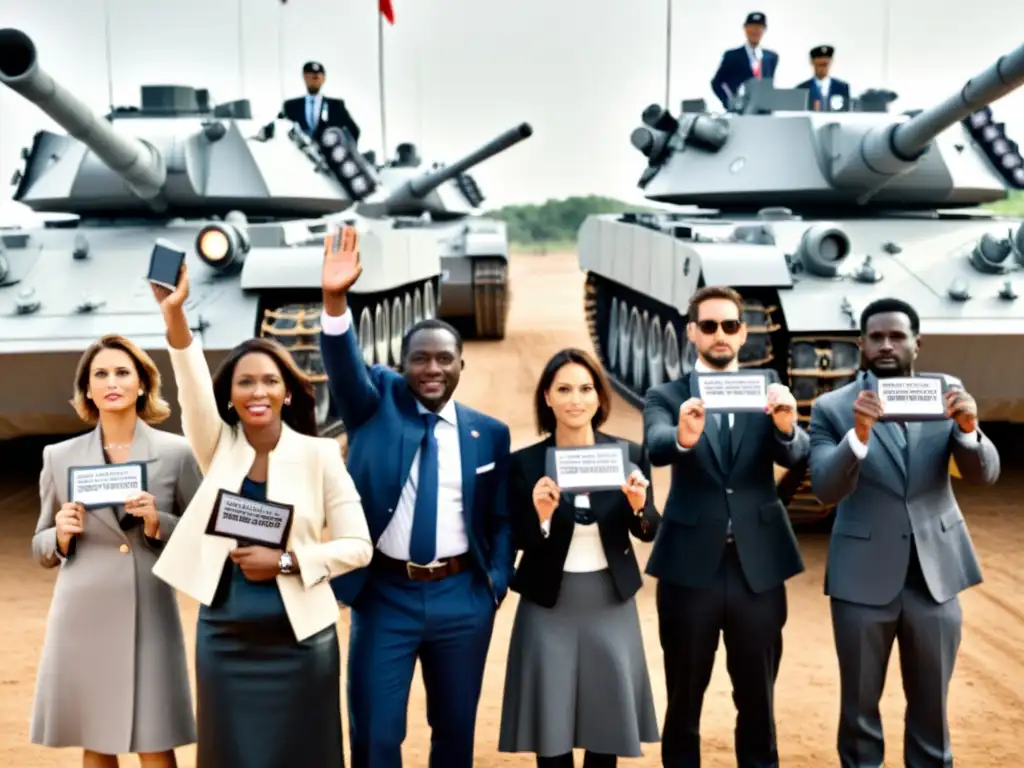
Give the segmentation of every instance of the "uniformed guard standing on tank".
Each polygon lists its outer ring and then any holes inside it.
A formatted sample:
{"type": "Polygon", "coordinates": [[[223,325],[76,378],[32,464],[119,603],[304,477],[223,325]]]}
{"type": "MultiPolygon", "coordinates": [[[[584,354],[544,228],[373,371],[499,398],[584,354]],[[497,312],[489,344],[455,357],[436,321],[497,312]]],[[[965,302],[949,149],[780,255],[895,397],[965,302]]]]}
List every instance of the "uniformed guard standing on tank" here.
{"type": "Polygon", "coordinates": [[[833,112],[850,110],[850,101],[849,84],[837,78],[831,77],[830,72],[835,49],[829,45],[820,45],[810,50],[810,59],[814,73],[814,77],[801,83],[796,87],[810,90],[810,106],[812,110],[833,112]]]}
{"type": "Polygon", "coordinates": [[[760,12],[751,12],[746,18],[744,25],[746,43],[739,47],[728,50],[724,53],[718,69],[711,81],[712,89],[725,108],[729,109],[731,99],[737,95],[741,85],[751,78],[773,78],[780,57],[776,52],[762,48],[760,44],[766,28],[766,16],[760,12]]]}
{"type": "Polygon", "coordinates": [[[346,108],[344,100],[323,96],[322,89],[326,75],[324,67],[320,62],[310,61],[303,65],[303,76],[307,91],[305,96],[287,100],[283,103],[279,118],[289,119],[303,127],[307,134],[318,140],[326,128],[333,126],[341,128],[346,131],[354,142],[358,141],[360,129],[346,108]]]}

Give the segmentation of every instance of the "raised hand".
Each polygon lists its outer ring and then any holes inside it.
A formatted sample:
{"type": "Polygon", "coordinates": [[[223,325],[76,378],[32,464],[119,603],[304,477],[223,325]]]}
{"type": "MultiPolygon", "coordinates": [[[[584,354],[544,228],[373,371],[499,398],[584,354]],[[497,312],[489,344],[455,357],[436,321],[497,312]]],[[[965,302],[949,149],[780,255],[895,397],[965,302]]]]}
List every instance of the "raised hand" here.
{"type": "Polygon", "coordinates": [[[696,445],[704,431],[706,416],[703,402],[698,398],[694,397],[685,401],[680,407],[677,434],[677,440],[682,447],[689,449],[696,445]]]}
{"type": "Polygon", "coordinates": [[[539,520],[542,524],[551,518],[559,502],[561,490],[551,478],[545,476],[539,479],[533,490],[533,502],[539,520]]]}
{"type": "Polygon", "coordinates": [[[189,285],[187,265],[182,264],[181,275],[176,288],[172,291],[164,287],[152,283],[150,284],[154,295],[161,309],[165,314],[170,311],[180,310],[188,297],[189,293],[189,285]]]}
{"type": "Polygon", "coordinates": [[[793,434],[797,416],[797,403],[789,388],[778,382],[768,384],[766,413],[770,415],[776,428],[785,435],[793,434]]]}
{"type": "Polygon", "coordinates": [[[634,469],[628,477],[622,488],[623,493],[626,495],[628,502],[634,513],[638,515],[642,514],[646,501],[649,482],[639,469],[634,469]]]}
{"type": "Polygon", "coordinates": [[[75,502],[65,502],[55,515],[55,522],[57,545],[61,553],[67,555],[73,536],[83,533],[85,508],[80,504],[75,502]]]}
{"type": "Polygon", "coordinates": [[[332,234],[326,237],[324,243],[324,256],[322,272],[322,289],[325,294],[336,296],[345,295],[360,276],[362,269],[359,252],[358,233],[354,227],[345,226],[338,237],[332,234]]]}
{"type": "Polygon", "coordinates": [[[962,388],[956,387],[949,390],[945,397],[947,416],[955,420],[962,432],[969,434],[977,428],[977,405],[975,399],[962,388]]]}
{"type": "Polygon", "coordinates": [[[853,405],[855,423],[854,427],[856,436],[863,444],[867,444],[874,423],[883,416],[883,407],[876,392],[869,390],[861,390],[853,405]]]}

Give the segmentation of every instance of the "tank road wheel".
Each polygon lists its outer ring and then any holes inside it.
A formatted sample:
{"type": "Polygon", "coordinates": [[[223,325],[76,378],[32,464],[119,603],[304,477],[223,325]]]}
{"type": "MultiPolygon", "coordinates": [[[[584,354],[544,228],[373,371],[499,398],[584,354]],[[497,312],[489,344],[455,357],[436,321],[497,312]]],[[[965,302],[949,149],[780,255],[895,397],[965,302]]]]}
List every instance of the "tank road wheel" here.
{"type": "Polygon", "coordinates": [[[295,304],[265,310],[259,331],[260,337],[273,339],[289,350],[295,362],[313,381],[316,404],[316,421],[321,434],[328,435],[340,431],[340,422],[331,413],[331,400],[320,352],[318,335],[320,330],[319,319],[322,308],[320,304],[295,304]]]}
{"type": "Polygon", "coordinates": [[[403,302],[401,297],[395,297],[391,303],[390,336],[390,354],[391,364],[397,367],[401,361],[401,346],[405,328],[403,308],[403,302]]]}
{"type": "Polygon", "coordinates": [[[412,326],[414,321],[413,317],[413,306],[412,295],[407,292],[404,298],[404,320],[403,333],[407,331],[412,326]]]}
{"type": "Polygon", "coordinates": [[[607,338],[607,347],[604,351],[603,362],[606,368],[613,371],[617,360],[619,349],[619,303],[613,299],[610,304],[607,338]]]}
{"type": "Polygon", "coordinates": [[[373,323],[370,311],[368,307],[364,307],[360,315],[358,326],[358,339],[359,347],[362,353],[365,364],[369,366],[374,363],[375,343],[373,323]]]}
{"type": "Polygon", "coordinates": [[[473,259],[473,291],[475,330],[477,338],[500,339],[505,338],[510,295],[508,284],[507,265],[503,259],[473,259]]]}
{"type": "Polygon", "coordinates": [[[641,394],[644,390],[645,373],[647,364],[646,345],[647,312],[645,311],[641,314],[638,308],[634,307],[630,316],[631,362],[631,379],[635,393],[641,394]]]}
{"type": "Polygon", "coordinates": [[[648,378],[651,388],[660,385],[664,380],[665,364],[663,350],[664,339],[661,326],[661,319],[656,315],[651,319],[647,329],[647,352],[648,378]]]}
{"type": "Polygon", "coordinates": [[[679,340],[672,322],[666,322],[664,331],[663,354],[665,370],[666,374],[670,380],[676,380],[682,376],[679,340]]]}
{"type": "Polygon", "coordinates": [[[627,382],[629,378],[630,368],[631,337],[630,334],[630,309],[625,301],[621,300],[619,310],[618,335],[619,355],[618,368],[619,376],[622,382],[627,382]]]}
{"type": "Polygon", "coordinates": [[[389,320],[387,301],[385,300],[376,305],[374,313],[374,336],[375,342],[376,362],[384,365],[388,365],[388,355],[390,343],[389,320]]]}
{"type": "Polygon", "coordinates": [[[426,319],[434,319],[437,315],[437,309],[434,291],[434,287],[432,282],[428,281],[423,288],[423,314],[426,319]]]}
{"type": "Polygon", "coordinates": [[[422,302],[420,289],[415,287],[413,294],[413,323],[419,323],[424,319],[422,302]]]}

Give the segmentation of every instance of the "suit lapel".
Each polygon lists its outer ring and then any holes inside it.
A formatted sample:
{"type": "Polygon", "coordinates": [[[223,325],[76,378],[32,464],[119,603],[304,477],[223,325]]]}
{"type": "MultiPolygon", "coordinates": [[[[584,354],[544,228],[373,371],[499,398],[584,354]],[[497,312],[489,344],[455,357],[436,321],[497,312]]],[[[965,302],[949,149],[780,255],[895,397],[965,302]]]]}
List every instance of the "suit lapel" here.
{"type": "MultiPolygon", "coordinates": [[[[705,427],[704,431],[707,443],[720,471],[722,471],[725,464],[721,455],[720,440],[720,435],[716,420],[712,414],[707,414],[705,421],[705,427]]],[[[691,397],[699,397],[700,393],[698,383],[698,377],[695,371],[689,374],[689,391],[691,397]]],[[[698,443],[694,450],[699,450],[700,443],[698,443]]]]}
{"type": "Polygon", "coordinates": [[[425,421],[413,402],[411,406],[411,414],[406,414],[408,418],[402,419],[402,430],[400,440],[400,462],[401,472],[399,484],[399,492],[406,485],[416,453],[422,442],[425,432],[425,421]]]}
{"type": "Polygon", "coordinates": [[[467,529],[472,531],[471,524],[475,494],[477,458],[477,445],[479,438],[479,433],[476,429],[472,413],[456,402],[455,406],[458,429],[461,463],[462,485],[462,507],[467,529]]]}
{"type": "Polygon", "coordinates": [[[891,428],[887,423],[879,422],[872,427],[873,435],[885,449],[888,453],[891,460],[901,476],[905,481],[907,475],[905,462],[901,451],[891,435],[891,428]]]}

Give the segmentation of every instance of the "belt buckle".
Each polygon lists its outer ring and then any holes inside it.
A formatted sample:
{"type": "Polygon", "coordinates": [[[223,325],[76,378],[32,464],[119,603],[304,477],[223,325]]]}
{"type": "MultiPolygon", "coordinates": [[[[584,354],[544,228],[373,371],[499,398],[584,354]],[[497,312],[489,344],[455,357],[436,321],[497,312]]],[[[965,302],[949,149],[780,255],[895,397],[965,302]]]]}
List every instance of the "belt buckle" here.
{"type": "Polygon", "coordinates": [[[409,561],[406,562],[406,569],[407,575],[410,580],[416,580],[414,574],[414,569],[420,569],[425,570],[432,576],[434,570],[447,566],[447,562],[442,562],[435,559],[435,560],[427,564],[420,564],[409,561]]]}

